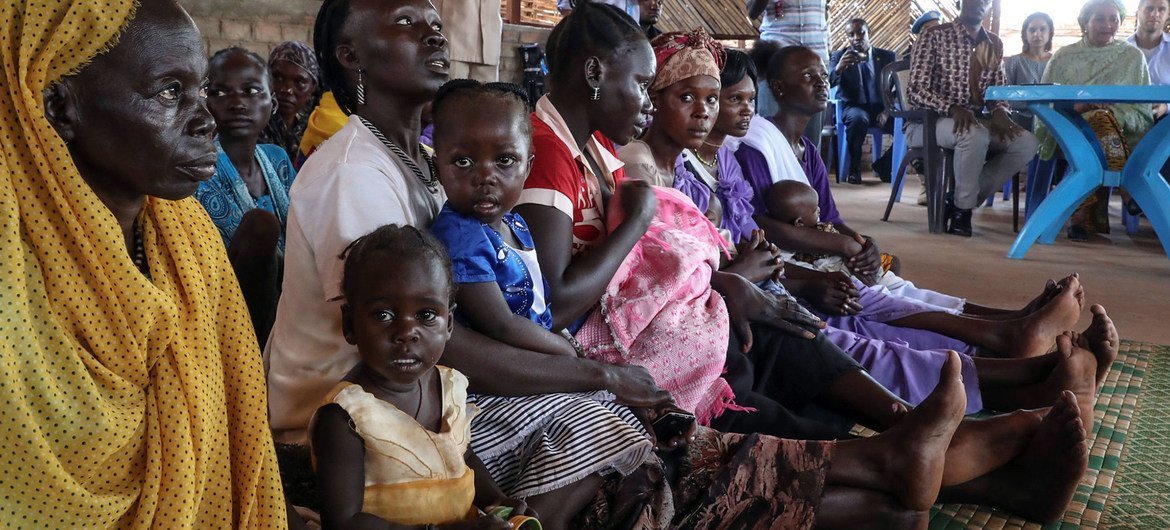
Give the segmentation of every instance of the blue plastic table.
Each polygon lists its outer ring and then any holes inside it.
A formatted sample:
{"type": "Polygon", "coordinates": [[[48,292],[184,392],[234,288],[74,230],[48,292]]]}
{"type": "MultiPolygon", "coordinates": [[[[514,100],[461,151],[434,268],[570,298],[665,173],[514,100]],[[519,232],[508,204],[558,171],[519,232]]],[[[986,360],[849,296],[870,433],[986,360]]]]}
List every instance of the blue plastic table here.
{"type": "Polygon", "coordinates": [[[1069,170],[1061,182],[1028,218],[1007,256],[1014,259],[1022,259],[1035,241],[1052,244],[1066,221],[1087,196],[1100,186],[1124,186],[1140,206],[1154,228],[1166,253],[1170,257],[1170,187],[1158,172],[1170,155],[1170,118],[1159,121],[1133,149],[1122,171],[1108,171],[1104,154],[1094,133],[1087,122],[1071,108],[1077,102],[1110,103],[1160,103],[1170,101],[1170,86],[1107,86],[1030,85],[1026,86],[996,86],[987,88],[986,100],[1023,101],[1033,113],[1047,124],[1069,164],[1069,170]]]}

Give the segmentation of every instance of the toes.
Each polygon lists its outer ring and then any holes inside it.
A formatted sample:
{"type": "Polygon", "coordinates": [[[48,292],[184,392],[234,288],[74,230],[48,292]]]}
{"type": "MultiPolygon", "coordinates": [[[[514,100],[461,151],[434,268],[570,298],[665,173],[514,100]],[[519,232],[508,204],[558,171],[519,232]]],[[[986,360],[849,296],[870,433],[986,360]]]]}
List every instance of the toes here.
{"type": "Polygon", "coordinates": [[[1063,357],[1067,359],[1072,356],[1073,350],[1073,345],[1072,340],[1068,335],[1062,334],[1056,337],[1057,350],[1061,355],[1063,357]]]}

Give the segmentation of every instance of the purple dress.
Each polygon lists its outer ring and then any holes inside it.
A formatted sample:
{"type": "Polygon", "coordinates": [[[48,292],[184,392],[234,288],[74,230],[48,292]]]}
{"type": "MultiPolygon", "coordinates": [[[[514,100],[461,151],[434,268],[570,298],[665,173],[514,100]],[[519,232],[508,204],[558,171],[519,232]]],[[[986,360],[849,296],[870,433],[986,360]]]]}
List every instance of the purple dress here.
{"type": "MultiPolygon", "coordinates": [[[[937,384],[940,371],[947,358],[947,350],[954,349],[960,353],[963,379],[967,396],[967,413],[979,412],[983,406],[978,377],[973,358],[976,349],[960,341],[928,331],[892,326],[885,323],[910,315],[940,309],[918,302],[892,297],[858,284],[859,302],[864,307],[863,314],[851,317],[831,317],[820,315],[829,325],[824,331],[826,338],[861,364],[873,378],[893,393],[913,405],[921,403],[937,384]]],[[[831,194],[827,171],[815,146],[804,137],[805,155],[799,162],[806,173],[811,187],[817,190],[823,220],[840,220],[840,215],[831,194]]],[[[761,196],[773,183],[766,161],[758,150],[741,144],[734,157],[746,181],[755,191],[750,202],[755,211],[766,212],[761,196]]],[[[734,158],[720,156],[721,160],[734,158]]]]}

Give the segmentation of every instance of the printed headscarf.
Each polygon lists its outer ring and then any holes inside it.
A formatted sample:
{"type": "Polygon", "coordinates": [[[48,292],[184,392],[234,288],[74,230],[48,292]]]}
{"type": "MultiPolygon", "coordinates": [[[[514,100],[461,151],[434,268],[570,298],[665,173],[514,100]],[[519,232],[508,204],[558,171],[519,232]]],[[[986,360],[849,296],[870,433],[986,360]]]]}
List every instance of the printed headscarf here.
{"type": "Polygon", "coordinates": [[[299,67],[309,74],[315,82],[320,83],[320,69],[314,51],[305,43],[298,41],[287,41],[277,45],[270,53],[268,61],[268,65],[270,69],[277,61],[287,61],[299,67]]]}
{"type": "Polygon", "coordinates": [[[214,226],[194,198],[172,201],[148,198],[139,219],[152,280],[141,274],[128,253],[123,233],[113,214],[83,180],[65,144],[44,115],[43,92],[47,86],[78,70],[113,45],[138,6],[133,0],[10,0],[0,3],[0,213],[0,396],[0,444],[7,462],[0,476],[0,522],[35,528],[286,528],[284,500],[266,414],[265,384],[257,343],[242,296],[214,226]]]}
{"type": "Polygon", "coordinates": [[[695,76],[706,75],[719,80],[725,58],[724,48],[701,28],[688,33],[674,32],[660,35],[651,42],[656,57],[657,71],[655,78],[650,88],[651,93],[660,90],[680,81],[695,76]]]}

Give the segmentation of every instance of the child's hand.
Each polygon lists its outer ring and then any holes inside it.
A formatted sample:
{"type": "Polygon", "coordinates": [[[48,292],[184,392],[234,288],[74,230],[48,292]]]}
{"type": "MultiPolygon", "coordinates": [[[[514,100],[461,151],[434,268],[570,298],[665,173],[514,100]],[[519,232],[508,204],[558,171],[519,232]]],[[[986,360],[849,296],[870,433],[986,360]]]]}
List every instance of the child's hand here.
{"type": "Polygon", "coordinates": [[[494,516],[484,515],[477,518],[440,525],[439,528],[446,530],[511,530],[511,526],[509,522],[494,516]]]}
{"type": "Polygon", "coordinates": [[[764,230],[752,230],[751,240],[738,245],[737,258],[724,270],[742,276],[753,283],[757,283],[770,279],[778,279],[783,273],[784,268],[779,249],[765,239],[764,230]]]}
{"type": "Polygon", "coordinates": [[[506,507],[512,510],[509,516],[527,516],[539,519],[537,512],[528,506],[524,500],[506,497],[501,497],[490,504],[494,507],[506,507]]]}

